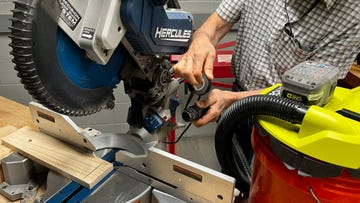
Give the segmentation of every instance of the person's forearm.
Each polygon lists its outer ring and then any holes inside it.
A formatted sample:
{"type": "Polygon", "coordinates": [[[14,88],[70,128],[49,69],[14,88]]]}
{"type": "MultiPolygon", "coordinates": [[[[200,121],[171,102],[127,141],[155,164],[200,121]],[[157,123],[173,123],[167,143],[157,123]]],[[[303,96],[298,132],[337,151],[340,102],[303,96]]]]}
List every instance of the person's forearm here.
{"type": "Polygon", "coordinates": [[[217,44],[222,38],[225,34],[229,32],[229,31],[233,25],[232,23],[229,23],[225,21],[215,12],[213,12],[203,24],[198,28],[194,34],[194,38],[205,36],[208,37],[213,45],[216,46],[217,44]]]}

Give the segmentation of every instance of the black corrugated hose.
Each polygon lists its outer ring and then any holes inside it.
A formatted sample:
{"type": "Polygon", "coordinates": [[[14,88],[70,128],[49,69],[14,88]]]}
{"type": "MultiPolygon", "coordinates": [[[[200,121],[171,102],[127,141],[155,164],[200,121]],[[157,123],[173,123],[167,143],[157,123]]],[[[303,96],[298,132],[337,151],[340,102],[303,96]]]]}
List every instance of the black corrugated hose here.
{"type": "MultiPolygon", "coordinates": [[[[251,178],[251,170],[248,162],[239,144],[242,140],[237,141],[234,135],[234,130],[239,122],[240,121],[254,115],[264,115],[271,116],[293,123],[301,124],[302,120],[309,107],[302,103],[277,96],[263,95],[255,95],[240,100],[232,104],[223,114],[218,123],[215,136],[215,143],[216,153],[223,172],[237,179],[237,188],[240,180],[246,183],[250,186],[251,178]]],[[[246,196],[248,196],[249,191],[241,191],[246,196]]]]}

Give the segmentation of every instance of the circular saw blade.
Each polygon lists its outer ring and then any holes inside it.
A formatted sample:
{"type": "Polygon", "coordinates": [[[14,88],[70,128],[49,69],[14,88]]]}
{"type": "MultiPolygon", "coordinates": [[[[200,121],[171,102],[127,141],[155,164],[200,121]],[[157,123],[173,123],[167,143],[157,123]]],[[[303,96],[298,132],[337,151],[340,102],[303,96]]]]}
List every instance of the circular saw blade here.
{"type": "Polygon", "coordinates": [[[84,51],[79,48],[58,26],[59,15],[61,10],[57,0],[16,0],[15,7],[12,11],[13,15],[11,27],[11,42],[13,61],[16,65],[15,68],[24,86],[32,97],[45,106],[53,110],[66,115],[75,116],[80,116],[89,115],[97,112],[104,108],[114,108],[114,102],[113,90],[120,81],[119,73],[126,54],[126,50],[120,46],[115,52],[109,62],[104,66],[97,64],[86,57],[84,51]]]}

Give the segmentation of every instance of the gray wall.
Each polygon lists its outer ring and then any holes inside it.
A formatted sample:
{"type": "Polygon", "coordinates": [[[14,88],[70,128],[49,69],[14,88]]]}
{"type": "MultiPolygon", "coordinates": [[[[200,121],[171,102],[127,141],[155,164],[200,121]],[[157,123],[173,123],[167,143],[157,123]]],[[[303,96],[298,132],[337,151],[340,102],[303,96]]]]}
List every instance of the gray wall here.
{"type": "MultiPolygon", "coordinates": [[[[32,99],[20,83],[13,68],[15,66],[11,61],[12,56],[8,53],[12,50],[8,45],[11,40],[7,37],[9,33],[8,27],[9,27],[10,10],[14,5],[8,0],[0,0],[0,95],[26,105],[32,99]]],[[[126,132],[128,128],[126,122],[127,110],[129,106],[129,101],[128,96],[124,94],[123,87],[121,83],[117,89],[115,89],[116,105],[113,110],[104,110],[94,115],[80,118],[73,118],[74,122],[83,127],[90,126],[104,132],[126,132]]],[[[208,1],[202,0],[197,1],[183,0],[180,2],[183,9],[190,12],[194,15],[195,28],[202,23],[212,11],[214,11],[220,1],[216,0],[208,1]]],[[[215,123],[202,128],[198,128],[192,127],[186,135],[213,135],[216,127],[215,123]]],[[[228,34],[223,41],[233,40],[233,34],[228,34]]],[[[180,90],[180,97],[186,99],[183,95],[184,90],[180,90]]]]}

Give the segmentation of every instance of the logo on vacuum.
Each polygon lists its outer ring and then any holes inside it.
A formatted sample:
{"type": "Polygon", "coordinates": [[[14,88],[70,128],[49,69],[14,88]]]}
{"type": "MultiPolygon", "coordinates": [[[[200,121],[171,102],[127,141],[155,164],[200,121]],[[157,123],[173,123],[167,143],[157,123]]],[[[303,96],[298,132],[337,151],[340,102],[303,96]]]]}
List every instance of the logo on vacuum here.
{"type": "Polygon", "coordinates": [[[184,42],[188,42],[191,36],[192,32],[191,30],[186,30],[170,28],[163,28],[157,27],[155,33],[154,37],[163,40],[171,41],[184,42]]]}

